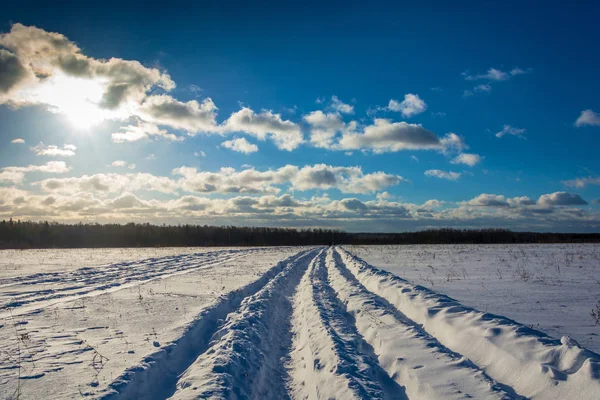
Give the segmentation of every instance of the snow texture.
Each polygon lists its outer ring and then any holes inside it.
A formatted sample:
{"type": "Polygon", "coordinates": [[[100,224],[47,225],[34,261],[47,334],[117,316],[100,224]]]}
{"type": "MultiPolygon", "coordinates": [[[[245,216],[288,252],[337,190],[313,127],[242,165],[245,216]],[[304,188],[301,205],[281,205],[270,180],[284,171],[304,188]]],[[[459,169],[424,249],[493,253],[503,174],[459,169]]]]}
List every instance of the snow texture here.
{"type": "MultiPolygon", "coordinates": [[[[137,261],[124,261],[113,253],[98,257],[90,255],[90,265],[40,268],[20,260],[32,260],[31,253],[11,253],[11,260],[1,259],[0,264],[15,266],[0,273],[0,398],[204,399],[523,399],[597,399],[600,392],[600,356],[565,334],[559,339],[503,316],[489,313],[470,306],[484,296],[466,297],[467,305],[433,289],[436,280],[429,288],[398,277],[404,273],[455,269],[442,262],[446,254],[461,260],[461,248],[417,247],[420,256],[432,257],[422,271],[402,265],[414,247],[338,247],[187,249],[176,255],[168,251],[143,259],[143,252],[126,254],[137,261]],[[395,273],[376,268],[355,255],[360,254],[395,273]]],[[[480,256],[479,275],[493,278],[495,264],[480,256]]],[[[452,291],[450,282],[467,284],[468,269],[458,278],[450,272],[441,290],[452,291]]],[[[595,249],[575,249],[579,263],[594,259],[595,249]]],[[[516,266],[539,278],[545,271],[532,264],[516,266]]],[[[507,248],[477,250],[504,257],[507,248]]],[[[557,279],[575,278],[563,269],[557,279]]],[[[539,245],[534,251],[547,255],[549,250],[539,245]]],[[[570,285],[554,285],[554,294],[570,285]]],[[[587,263],[581,274],[594,273],[587,263]]],[[[513,308],[507,307],[507,314],[517,314],[513,308]]],[[[563,297],[574,295],[566,290],[563,297]]]]}

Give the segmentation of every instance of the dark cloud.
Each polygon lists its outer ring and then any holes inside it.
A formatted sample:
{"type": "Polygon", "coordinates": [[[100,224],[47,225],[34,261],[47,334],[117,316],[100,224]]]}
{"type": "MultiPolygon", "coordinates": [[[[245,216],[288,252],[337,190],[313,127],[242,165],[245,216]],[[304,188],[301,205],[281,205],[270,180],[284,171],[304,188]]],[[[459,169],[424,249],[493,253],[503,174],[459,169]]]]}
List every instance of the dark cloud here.
{"type": "Polygon", "coordinates": [[[347,210],[353,211],[357,211],[362,212],[367,211],[368,208],[366,204],[357,199],[345,199],[341,201],[341,203],[347,210]]]}
{"type": "Polygon", "coordinates": [[[7,93],[17,85],[21,81],[27,77],[28,73],[17,57],[12,53],[6,50],[0,49],[0,93],[7,93]]]}

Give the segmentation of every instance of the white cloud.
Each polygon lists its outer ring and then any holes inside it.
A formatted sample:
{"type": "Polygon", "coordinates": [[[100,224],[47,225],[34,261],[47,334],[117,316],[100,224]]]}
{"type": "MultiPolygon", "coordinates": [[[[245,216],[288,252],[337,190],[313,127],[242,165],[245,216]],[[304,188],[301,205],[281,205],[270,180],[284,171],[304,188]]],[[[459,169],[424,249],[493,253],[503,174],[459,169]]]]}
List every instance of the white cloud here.
{"type": "Polygon", "coordinates": [[[115,167],[122,168],[126,167],[133,170],[134,169],[136,168],[136,164],[134,163],[129,164],[125,161],[121,160],[116,160],[111,163],[111,167],[115,167]]]}
{"type": "Polygon", "coordinates": [[[588,204],[580,195],[566,192],[554,192],[556,193],[542,195],[538,200],[538,204],[545,206],[561,206],[582,205],[586,205],[588,204]]]}
{"type": "Polygon", "coordinates": [[[475,92],[491,92],[492,88],[491,85],[487,84],[482,84],[475,86],[473,90],[475,92]]]}
{"type": "MultiPolygon", "coordinates": [[[[564,229],[597,230],[600,226],[600,213],[575,207],[543,207],[535,204],[527,197],[508,199],[498,195],[479,195],[479,201],[455,203],[448,203],[433,199],[420,204],[402,203],[384,195],[370,200],[349,197],[333,200],[326,193],[303,200],[290,194],[265,194],[258,196],[239,195],[230,198],[210,197],[169,193],[165,199],[144,200],[135,191],[139,189],[130,185],[131,181],[125,180],[121,191],[109,192],[101,184],[97,191],[88,180],[88,186],[78,191],[58,191],[35,193],[13,187],[0,186],[0,218],[41,219],[68,222],[117,222],[186,223],[232,225],[247,224],[265,226],[328,226],[354,231],[394,231],[400,225],[405,229],[423,229],[450,226],[468,228],[495,226],[527,231],[533,225],[539,230],[555,231],[564,229]]],[[[148,182],[148,177],[134,180],[135,183],[148,182]]],[[[95,180],[96,185],[107,182],[95,180]]]]}
{"type": "Polygon", "coordinates": [[[79,122],[100,122],[105,119],[123,118],[128,115],[132,106],[139,103],[145,98],[148,91],[155,87],[170,90],[176,87],[169,75],[155,68],[146,68],[138,62],[114,58],[106,60],[95,59],[82,54],[78,46],[61,34],[49,32],[32,26],[25,26],[19,23],[12,25],[10,33],[0,35],[0,46],[4,47],[0,57],[1,63],[8,67],[9,73],[3,73],[0,82],[0,102],[6,102],[17,106],[31,104],[45,104],[79,122]]]}
{"type": "Polygon", "coordinates": [[[141,209],[149,207],[149,203],[145,202],[141,200],[133,194],[126,192],[115,198],[106,202],[105,205],[110,209],[122,210],[123,209],[141,209]]]}
{"type": "Polygon", "coordinates": [[[144,120],[159,125],[167,125],[176,129],[182,129],[191,133],[206,132],[214,132],[218,131],[216,120],[217,112],[217,108],[212,99],[208,98],[201,103],[196,100],[185,102],[180,101],[168,95],[155,95],[147,97],[140,107],[137,115],[144,120]]]}
{"type": "Polygon", "coordinates": [[[562,183],[567,186],[579,188],[583,188],[588,185],[600,185],[600,177],[587,177],[585,178],[578,178],[570,180],[563,181],[562,183]]]}
{"type": "Polygon", "coordinates": [[[124,174],[111,173],[107,174],[84,175],[80,177],[60,178],[55,178],[47,179],[34,183],[38,186],[45,192],[54,193],[60,193],[66,195],[70,195],[81,192],[105,195],[111,193],[120,193],[128,191],[133,192],[141,190],[148,191],[154,191],[164,193],[175,193],[178,188],[177,183],[171,179],[166,177],[155,176],[147,173],[132,173],[124,174]]]}
{"type": "Polygon", "coordinates": [[[378,152],[394,152],[402,150],[431,149],[441,149],[442,145],[439,137],[424,128],[419,124],[411,124],[404,122],[391,122],[391,120],[376,118],[373,125],[369,125],[364,128],[363,133],[348,131],[344,133],[336,147],[343,150],[351,150],[368,149],[378,152]]]}
{"type": "Polygon", "coordinates": [[[461,152],[465,149],[469,149],[465,142],[463,137],[458,135],[455,133],[450,132],[445,135],[440,140],[440,150],[445,153],[457,152],[461,152]]]}
{"type": "Polygon", "coordinates": [[[16,144],[25,144],[25,140],[21,138],[16,138],[11,141],[11,143],[16,144]]]}
{"type": "Polygon", "coordinates": [[[508,204],[512,207],[516,207],[529,206],[535,205],[536,203],[535,201],[526,196],[522,196],[520,197],[516,197],[507,199],[508,204]]]}
{"type": "Polygon", "coordinates": [[[600,114],[595,112],[590,109],[588,109],[581,112],[581,114],[575,123],[575,127],[590,126],[600,126],[600,114]]]}
{"type": "Polygon", "coordinates": [[[516,136],[520,138],[525,138],[524,134],[526,131],[526,129],[524,129],[513,127],[509,125],[504,125],[502,130],[495,134],[496,138],[501,138],[505,136],[506,135],[511,135],[516,136]]]}
{"type": "Polygon", "coordinates": [[[341,167],[318,164],[313,166],[305,166],[301,168],[291,165],[287,165],[276,170],[259,171],[251,168],[240,171],[230,168],[223,168],[216,172],[209,172],[199,171],[195,168],[181,167],[173,170],[173,174],[181,177],[178,181],[178,185],[185,191],[195,193],[209,193],[213,192],[226,193],[279,193],[281,185],[289,185],[292,189],[302,191],[314,189],[337,189],[344,193],[366,193],[378,191],[398,184],[404,180],[402,177],[379,172],[365,174],[360,167],[341,167]]]}
{"type": "Polygon", "coordinates": [[[474,95],[476,93],[490,93],[492,90],[492,86],[488,84],[479,84],[474,87],[470,90],[465,90],[463,93],[463,97],[470,97],[474,95]]]}
{"type": "MultiPolygon", "coordinates": [[[[127,120],[135,116],[141,122],[136,126],[125,126],[112,135],[114,142],[133,142],[150,137],[160,137],[174,141],[181,141],[184,137],[173,135],[158,126],[184,130],[190,133],[224,134],[233,132],[250,134],[262,140],[268,138],[274,141],[278,148],[289,151],[295,149],[303,141],[302,132],[296,124],[282,119],[280,115],[267,110],[257,113],[246,107],[234,113],[222,124],[217,123],[217,107],[210,98],[202,100],[181,101],[167,94],[155,94],[157,90],[170,91],[176,86],[168,74],[156,68],[147,68],[138,62],[113,58],[106,60],[95,59],[82,54],[80,49],[63,35],[15,23],[9,33],[0,35],[0,46],[5,47],[0,52],[0,103],[8,103],[13,106],[22,106],[38,104],[47,105],[51,111],[63,114],[74,122],[83,126],[107,120],[127,120]]],[[[334,98],[334,107],[343,112],[348,112],[351,107],[334,98]]]]}
{"type": "Polygon", "coordinates": [[[387,187],[396,185],[405,180],[400,176],[387,174],[383,172],[377,172],[370,174],[364,174],[360,167],[335,167],[324,164],[319,164],[312,166],[306,166],[297,171],[290,180],[294,189],[300,190],[337,188],[344,193],[366,193],[379,191],[387,187]]]}
{"type": "Polygon", "coordinates": [[[427,109],[427,104],[416,94],[409,94],[404,95],[404,100],[400,102],[396,100],[392,99],[389,102],[387,109],[391,111],[400,112],[404,117],[409,118],[415,115],[419,114],[423,112],[427,109]]]}
{"type": "Polygon", "coordinates": [[[526,70],[516,67],[507,72],[495,68],[491,68],[485,73],[481,74],[471,75],[466,72],[462,73],[464,79],[470,81],[479,80],[502,81],[509,80],[513,76],[529,73],[531,71],[530,69],[526,70]]]}
{"type": "Polygon", "coordinates": [[[51,161],[42,165],[29,165],[25,167],[8,166],[3,168],[0,172],[0,182],[11,183],[15,184],[24,182],[25,173],[33,172],[52,173],[59,174],[68,172],[72,169],[62,161],[51,161]]]}
{"type": "Polygon", "coordinates": [[[55,145],[45,145],[41,142],[30,149],[35,152],[37,156],[65,157],[69,157],[75,155],[76,146],[71,144],[66,144],[61,148],[55,145]]]}
{"type": "Polygon", "coordinates": [[[260,140],[264,140],[268,137],[275,142],[276,146],[280,149],[290,151],[298,147],[303,141],[303,136],[299,126],[291,121],[282,119],[280,114],[275,114],[271,111],[263,111],[257,114],[252,109],[245,107],[230,116],[223,125],[223,129],[228,132],[241,132],[253,135],[260,140]]]}
{"type": "Polygon", "coordinates": [[[490,68],[486,73],[482,74],[470,75],[467,72],[463,73],[464,79],[470,81],[484,79],[488,80],[501,81],[510,79],[510,74],[495,68],[490,68]]]}
{"type": "Polygon", "coordinates": [[[482,157],[476,154],[468,153],[461,153],[450,162],[453,164],[464,164],[469,166],[472,167],[476,165],[481,162],[482,158],[482,157]]]}
{"type": "Polygon", "coordinates": [[[206,153],[203,151],[196,151],[195,153],[194,151],[194,156],[197,157],[206,157],[206,153]]]}
{"type": "MultiPolygon", "coordinates": [[[[368,193],[380,191],[388,187],[396,185],[403,181],[402,177],[379,172],[365,174],[360,167],[338,167],[321,164],[299,168],[290,164],[276,170],[258,171],[252,168],[238,171],[232,168],[222,168],[216,172],[199,171],[195,168],[181,167],[173,170],[175,179],[142,173],[136,174],[99,174],[79,177],[56,179],[48,179],[35,183],[45,192],[69,194],[82,192],[97,193],[104,195],[111,193],[133,192],[140,190],[173,193],[180,191],[195,193],[250,193],[273,194],[280,192],[282,186],[288,186],[295,190],[303,191],[313,189],[337,189],[344,193],[368,193]]],[[[112,164],[118,167],[129,166],[126,162],[119,160],[112,164]]],[[[7,181],[14,181],[6,177],[7,181]]]]}
{"type": "Polygon", "coordinates": [[[433,199],[426,201],[422,206],[429,209],[442,207],[443,206],[445,202],[434,199],[433,199]]]}
{"type": "Polygon", "coordinates": [[[566,206],[587,205],[586,201],[582,199],[579,195],[565,192],[556,192],[551,194],[545,194],[539,197],[537,202],[526,196],[507,198],[505,196],[492,194],[482,194],[466,202],[462,203],[463,205],[483,207],[508,207],[517,209],[527,214],[549,214],[555,211],[554,206],[566,206]]]}
{"type": "Polygon", "coordinates": [[[369,150],[376,153],[395,152],[403,150],[435,150],[445,153],[452,153],[467,148],[463,138],[454,133],[449,133],[441,138],[426,129],[420,124],[412,124],[405,122],[393,122],[389,119],[375,118],[373,124],[363,126],[354,121],[345,124],[338,113],[327,114],[320,111],[314,111],[304,116],[304,120],[309,124],[310,128],[311,143],[317,147],[343,151],[350,154],[354,150],[369,150]]]}
{"type": "Polygon", "coordinates": [[[530,73],[532,69],[524,70],[518,67],[515,67],[509,71],[510,75],[513,76],[530,73]]]}
{"type": "Polygon", "coordinates": [[[235,139],[223,142],[221,145],[223,147],[228,148],[234,151],[242,153],[247,154],[253,153],[258,151],[258,146],[249,142],[244,138],[235,138],[235,139]]]}
{"type": "Polygon", "coordinates": [[[169,133],[165,129],[160,129],[157,125],[150,123],[140,122],[136,125],[130,125],[119,128],[123,132],[116,132],[112,133],[112,141],[116,143],[134,142],[148,138],[158,137],[177,142],[185,140],[183,136],[179,136],[169,133]]]}
{"type": "Polygon", "coordinates": [[[443,179],[452,180],[457,180],[460,178],[461,174],[456,172],[450,171],[446,172],[438,169],[434,169],[432,170],[428,170],[423,173],[427,176],[443,179]]]}
{"type": "MultiPolygon", "coordinates": [[[[184,129],[191,134],[204,133],[220,134],[235,133],[244,133],[252,135],[260,140],[271,139],[279,149],[290,151],[298,147],[303,142],[303,136],[299,126],[293,122],[282,119],[280,114],[276,114],[269,110],[265,110],[257,113],[248,107],[244,107],[238,111],[231,114],[229,118],[221,124],[216,123],[217,108],[211,99],[206,99],[201,103],[195,100],[187,102],[181,102],[169,96],[163,95],[161,96],[150,96],[142,105],[139,115],[142,119],[161,125],[167,125],[177,129],[184,129]]],[[[169,138],[173,140],[174,136],[169,138]]]]}
{"type": "Polygon", "coordinates": [[[486,194],[484,193],[468,201],[466,204],[473,206],[486,207],[508,207],[509,205],[504,195],[486,194]]]}
{"type": "Polygon", "coordinates": [[[304,116],[304,120],[310,125],[310,141],[314,146],[322,148],[333,148],[335,136],[346,129],[346,125],[342,120],[338,113],[328,113],[326,114],[319,110],[318,111],[314,111],[304,116]]]}
{"type": "Polygon", "coordinates": [[[336,96],[332,96],[332,101],[331,108],[337,112],[345,114],[353,114],[354,112],[354,107],[351,105],[343,102],[336,96]]]}
{"type": "Polygon", "coordinates": [[[3,171],[30,172],[34,172],[55,173],[57,174],[69,172],[72,169],[63,161],[50,161],[45,164],[41,165],[29,165],[25,167],[18,167],[12,166],[3,168],[3,171]]]}
{"type": "Polygon", "coordinates": [[[4,170],[0,171],[0,182],[7,183],[14,183],[12,184],[20,183],[24,180],[25,176],[24,172],[20,171],[10,170],[11,169],[7,170],[4,170]]]}
{"type": "Polygon", "coordinates": [[[192,84],[188,86],[188,90],[189,90],[193,93],[197,95],[203,91],[203,89],[196,85],[192,84]]]}

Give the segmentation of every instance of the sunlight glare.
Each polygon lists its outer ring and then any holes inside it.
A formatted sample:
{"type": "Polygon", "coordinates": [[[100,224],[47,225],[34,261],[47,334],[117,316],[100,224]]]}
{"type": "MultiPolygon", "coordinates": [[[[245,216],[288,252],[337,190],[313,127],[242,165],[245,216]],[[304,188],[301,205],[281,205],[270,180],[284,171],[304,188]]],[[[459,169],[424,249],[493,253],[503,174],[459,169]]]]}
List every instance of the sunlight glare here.
{"type": "Polygon", "coordinates": [[[105,88],[101,81],[92,79],[84,79],[60,75],[56,75],[46,80],[37,91],[36,96],[39,101],[49,104],[51,107],[51,111],[65,115],[70,123],[74,126],[81,129],[89,128],[100,123],[106,119],[114,117],[114,113],[109,110],[103,109],[98,105],[102,99],[105,88]]]}

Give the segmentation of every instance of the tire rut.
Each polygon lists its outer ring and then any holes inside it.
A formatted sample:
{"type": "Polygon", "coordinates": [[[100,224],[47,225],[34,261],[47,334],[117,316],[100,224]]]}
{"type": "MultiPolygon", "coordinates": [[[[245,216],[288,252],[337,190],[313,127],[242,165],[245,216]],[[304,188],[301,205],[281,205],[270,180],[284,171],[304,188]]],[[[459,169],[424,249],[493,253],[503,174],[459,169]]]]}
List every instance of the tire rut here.
{"type": "MultiPolygon", "coordinates": [[[[179,339],[155,353],[145,358],[143,364],[130,368],[111,384],[107,393],[101,399],[134,399],[141,398],[155,400],[168,398],[176,393],[180,376],[194,365],[203,354],[214,353],[215,349],[226,330],[226,326],[231,328],[231,319],[228,314],[237,315],[247,313],[249,301],[272,285],[285,274],[313,251],[305,250],[278,263],[254,282],[221,297],[217,303],[204,310],[188,327],[185,332],[179,339]]],[[[214,373],[218,374],[218,366],[215,365],[214,373]]]]}
{"type": "Polygon", "coordinates": [[[294,398],[333,398],[356,399],[406,399],[404,389],[391,379],[381,368],[371,346],[367,344],[357,331],[352,317],[346,312],[345,307],[337,297],[335,292],[329,284],[325,262],[326,251],[322,251],[311,263],[302,280],[294,299],[294,345],[289,366],[292,379],[290,389],[294,398]]]}
{"type": "Polygon", "coordinates": [[[492,380],[480,369],[466,358],[447,349],[418,325],[397,310],[384,299],[366,289],[347,268],[336,250],[330,249],[327,255],[327,268],[329,272],[329,281],[356,320],[358,330],[373,347],[378,355],[381,367],[400,384],[404,385],[408,396],[416,398],[443,399],[483,398],[496,399],[512,399],[521,397],[492,380]]]}
{"type": "Polygon", "coordinates": [[[293,294],[311,259],[317,254],[318,250],[311,250],[301,254],[292,261],[287,263],[283,269],[254,294],[243,299],[238,309],[228,315],[225,321],[214,334],[208,348],[200,354],[181,376],[176,384],[172,399],[180,399],[215,398],[219,399],[234,398],[288,399],[286,383],[289,379],[284,366],[291,344],[291,323],[292,307],[289,298],[293,294]]]}

